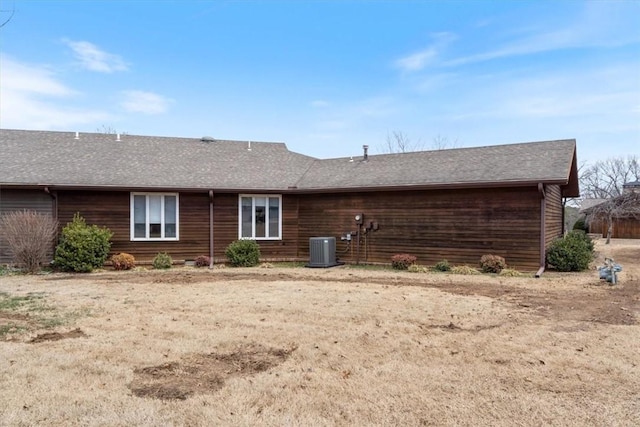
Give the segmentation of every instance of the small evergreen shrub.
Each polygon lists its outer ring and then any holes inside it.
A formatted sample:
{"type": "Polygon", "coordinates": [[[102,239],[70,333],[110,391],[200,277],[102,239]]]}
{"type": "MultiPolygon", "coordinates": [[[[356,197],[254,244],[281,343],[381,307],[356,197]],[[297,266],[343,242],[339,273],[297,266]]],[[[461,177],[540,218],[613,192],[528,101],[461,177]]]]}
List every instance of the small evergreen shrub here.
{"type": "Polygon", "coordinates": [[[61,234],[60,242],[55,250],[54,265],[64,271],[83,272],[90,272],[97,268],[101,268],[107,259],[111,244],[110,240],[112,236],[111,231],[105,227],[99,227],[95,225],[88,226],[78,212],[74,216],[73,220],[64,227],[61,234]]]}
{"type": "Polygon", "coordinates": [[[461,266],[456,266],[452,267],[450,271],[454,274],[469,275],[477,275],[481,274],[478,270],[472,267],[465,265],[461,266]]]}
{"type": "Polygon", "coordinates": [[[416,264],[410,264],[407,270],[410,272],[415,273],[424,273],[428,272],[428,271],[427,267],[416,264]]]}
{"type": "Polygon", "coordinates": [[[559,271],[565,272],[574,271],[582,271],[586,270],[593,259],[593,254],[594,244],[587,234],[579,230],[573,230],[564,236],[553,241],[547,250],[546,259],[547,263],[559,271]]]}
{"type": "Polygon", "coordinates": [[[211,260],[209,256],[202,255],[197,257],[194,261],[194,265],[197,267],[208,267],[210,266],[210,262],[211,260]]]}
{"type": "Polygon", "coordinates": [[[504,258],[500,256],[488,254],[489,255],[483,255],[480,260],[480,265],[482,272],[487,273],[500,273],[506,266],[506,262],[504,258]]]}
{"type": "Polygon", "coordinates": [[[445,258],[444,260],[440,261],[434,265],[433,270],[443,272],[447,272],[451,270],[451,267],[449,263],[445,258]]]}
{"type": "Polygon", "coordinates": [[[117,270],[127,270],[131,269],[135,267],[135,259],[133,255],[126,253],[119,253],[111,257],[111,261],[114,269],[117,270]]]}
{"type": "Polygon", "coordinates": [[[392,268],[398,270],[406,270],[417,261],[417,257],[407,254],[397,254],[392,257],[392,268]]]}
{"type": "Polygon", "coordinates": [[[167,253],[165,252],[161,252],[156,255],[152,261],[152,265],[154,269],[167,269],[171,268],[172,264],[172,260],[171,256],[167,253]]]}
{"type": "Polygon", "coordinates": [[[236,267],[252,267],[258,265],[260,256],[260,250],[259,246],[255,240],[236,240],[226,247],[225,254],[231,266],[236,267]]]}
{"type": "Polygon", "coordinates": [[[581,217],[575,222],[573,226],[573,230],[580,230],[586,232],[584,233],[588,232],[588,225],[585,217],[581,217]]]}
{"type": "Polygon", "coordinates": [[[502,270],[501,270],[499,274],[499,276],[508,277],[519,277],[523,276],[523,274],[517,270],[513,269],[506,268],[502,270]]]}

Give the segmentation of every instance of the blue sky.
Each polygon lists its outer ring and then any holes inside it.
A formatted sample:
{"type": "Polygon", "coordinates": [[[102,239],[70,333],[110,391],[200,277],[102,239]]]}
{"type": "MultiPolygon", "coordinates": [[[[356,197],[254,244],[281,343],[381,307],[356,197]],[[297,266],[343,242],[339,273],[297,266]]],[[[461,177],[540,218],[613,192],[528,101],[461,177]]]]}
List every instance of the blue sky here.
{"type": "Polygon", "coordinates": [[[291,150],[321,158],[361,155],[363,143],[374,153],[383,151],[387,135],[397,130],[427,150],[442,141],[461,147],[568,138],[577,138],[579,160],[592,162],[600,158],[640,154],[640,1],[258,1],[1,1],[0,22],[14,16],[0,31],[0,127],[91,132],[106,128],[129,134],[175,136],[286,142],[291,150]]]}

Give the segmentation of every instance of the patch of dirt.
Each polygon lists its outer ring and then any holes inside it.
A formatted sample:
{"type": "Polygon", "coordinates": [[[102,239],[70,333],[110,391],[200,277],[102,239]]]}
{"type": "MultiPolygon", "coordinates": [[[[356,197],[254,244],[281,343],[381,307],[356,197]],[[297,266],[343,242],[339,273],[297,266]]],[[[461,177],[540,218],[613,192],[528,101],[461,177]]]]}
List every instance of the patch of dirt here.
{"type": "Polygon", "coordinates": [[[23,321],[27,322],[30,321],[30,317],[28,314],[16,313],[1,311],[0,312],[0,325],[2,321],[2,319],[7,320],[16,320],[23,321]]]}
{"type": "Polygon", "coordinates": [[[209,394],[221,389],[227,379],[235,377],[247,377],[272,368],[284,362],[297,347],[293,346],[287,349],[278,349],[268,348],[255,343],[237,346],[232,352],[224,353],[196,354],[183,357],[180,362],[173,362],[155,366],[134,369],[134,380],[129,384],[129,388],[135,396],[169,400],[183,400],[196,393],[209,394]]]}
{"type": "Polygon", "coordinates": [[[475,333],[500,327],[501,325],[497,325],[478,326],[471,328],[464,328],[457,325],[452,322],[448,324],[420,324],[417,326],[421,329],[437,329],[454,332],[468,332],[475,333]]]}
{"type": "Polygon", "coordinates": [[[40,343],[50,341],[56,341],[64,339],[73,338],[88,337],[81,329],[77,328],[75,329],[64,333],[54,332],[40,334],[28,341],[30,343],[40,343]]]}

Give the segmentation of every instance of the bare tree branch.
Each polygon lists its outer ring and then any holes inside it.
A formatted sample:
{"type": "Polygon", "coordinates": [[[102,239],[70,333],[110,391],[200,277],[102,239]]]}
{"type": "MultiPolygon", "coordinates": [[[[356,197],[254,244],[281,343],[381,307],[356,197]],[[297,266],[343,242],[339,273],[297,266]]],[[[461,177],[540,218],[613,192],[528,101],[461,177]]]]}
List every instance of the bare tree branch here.
{"type": "Polygon", "coordinates": [[[459,142],[457,138],[450,141],[448,137],[438,134],[433,138],[431,147],[436,150],[441,150],[453,148],[459,148],[460,146],[459,142]]]}
{"type": "Polygon", "coordinates": [[[15,14],[15,4],[14,4],[11,10],[0,10],[0,13],[10,12],[10,14],[8,18],[6,19],[0,24],[0,28],[4,27],[4,26],[10,22],[15,14]]]}
{"type": "Polygon", "coordinates": [[[611,158],[599,161],[589,166],[582,166],[580,172],[580,184],[582,197],[587,198],[609,198],[621,195],[623,191],[623,185],[628,182],[640,180],[640,161],[637,156],[629,156],[625,158],[611,158]]]}

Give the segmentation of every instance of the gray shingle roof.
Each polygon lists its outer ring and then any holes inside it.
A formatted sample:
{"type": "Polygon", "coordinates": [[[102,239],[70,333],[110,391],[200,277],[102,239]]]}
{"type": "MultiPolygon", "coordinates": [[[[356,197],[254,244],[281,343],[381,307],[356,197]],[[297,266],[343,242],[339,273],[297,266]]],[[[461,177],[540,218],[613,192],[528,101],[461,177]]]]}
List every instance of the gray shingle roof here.
{"type": "MultiPolygon", "coordinates": [[[[184,138],[123,135],[116,142],[116,134],[80,133],[78,140],[73,132],[61,132],[0,129],[0,185],[45,185],[56,186],[185,189],[199,189],[255,191],[283,191],[294,188],[298,191],[351,190],[359,188],[465,186],[545,182],[566,185],[576,180],[575,140],[566,140],[369,156],[368,160],[343,158],[321,160],[289,151],[284,143],[251,142],[243,141],[222,141],[204,142],[197,138],[184,138]]],[[[577,192],[577,184],[573,183],[571,192],[577,192]]]]}
{"type": "Polygon", "coordinates": [[[366,162],[359,158],[352,161],[348,158],[333,159],[316,162],[299,182],[297,187],[306,189],[327,188],[347,188],[394,186],[430,186],[537,182],[566,184],[569,180],[575,152],[575,140],[554,141],[418,152],[370,156],[366,162]]]}
{"type": "Polygon", "coordinates": [[[99,186],[141,188],[168,188],[268,190],[282,190],[294,185],[315,159],[289,151],[284,143],[251,143],[236,141],[222,141],[204,142],[199,139],[121,135],[120,141],[116,141],[116,135],[109,134],[81,133],[76,141],[74,132],[25,131],[19,130],[0,130],[0,184],[42,184],[72,186],[99,186]]]}

